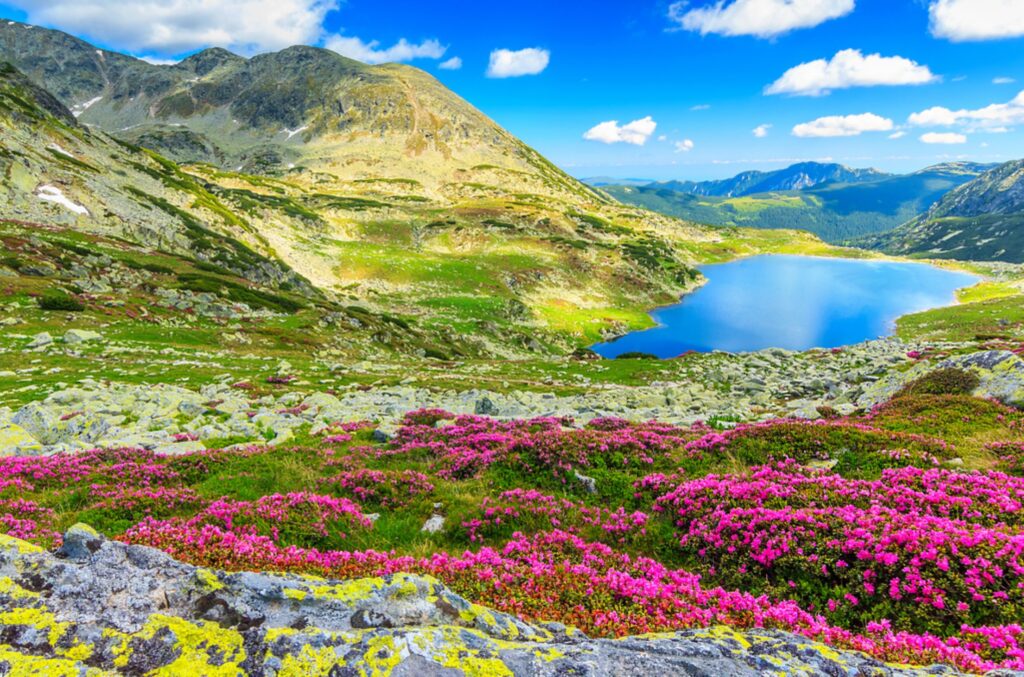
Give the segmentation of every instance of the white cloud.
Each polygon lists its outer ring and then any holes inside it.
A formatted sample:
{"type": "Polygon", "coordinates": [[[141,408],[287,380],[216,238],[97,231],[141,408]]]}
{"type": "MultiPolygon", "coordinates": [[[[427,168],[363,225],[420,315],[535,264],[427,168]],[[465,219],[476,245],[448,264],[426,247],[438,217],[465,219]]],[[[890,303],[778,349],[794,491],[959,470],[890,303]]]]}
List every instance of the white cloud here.
{"type": "Polygon", "coordinates": [[[752,130],[752,134],[757,138],[763,138],[768,136],[769,130],[774,125],[768,124],[763,124],[758,126],[752,130]]]}
{"type": "Polygon", "coordinates": [[[997,77],[992,80],[992,83],[997,85],[1012,84],[1016,82],[1015,78],[1009,77],[997,77]]]}
{"type": "Polygon", "coordinates": [[[583,138],[587,140],[596,141],[607,144],[622,143],[643,146],[654,132],[657,124],[650,115],[621,126],[614,120],[600,123],[584,133],[583,138]]]}
{"type": "Polygon", "coordinates": [[[205,47],[218,46],[243,54],[271,51],[298,44],[317,44],[324,38],[322,25],[327,13],[339,9],[339,0],[131,0],[8,0],[7,4],[25,10],[29,22],[53,27],[131,52],[167,57],[205,47]]]}
{"type": "Polygon", "coordinates": [[[933,82],[938,79],[927,67],[900,56],[884,57],[880,54],[863,55],[860,50],[848,49],[837,52],[831,59],[820,59],[800,64],[788,70],[778,79],[764,90],[766,94],[789,94],[811,96],[827,95],[831,90],[855,87],[866,87],[884,85],[915,85],[933,82]]]}
{"type": "Polygon", "coordinates": [[[491,52],[489,64],[487,71],[487,77],[494,78],[505,78],[539,74],[546,69],[550,61],[550,51],[539,48],[527,48],[515,51],[506,49],[498,49],[491,52]]]}
{"type": "Polygon", "coordinates": [[[979,109],[971,110],[967,109],[953,110],[938,106],[910,115],[909,123],[920,126],[944,126],[963,125],[983,129],[1002,128],[1010,125],[1024,123],[1024,90],[1009,102],[1002,104],[993,104],[979,109]]]}
{"type": "Polygon", "coordinates": [[[945,144],[949,145],[956,144],[963,144],[967,142],[967,136],[956,133],[941,133],[932,132],[923,134],[919,140],[927,144],[945,144]]]}
{"type": "Polygon", "coordinates": [[[412,43],[403,38],[390,47],[381,50],[379,41],[365,42],[359,38],[336,35],[329,38],[325,43],[325,47],[347,57],[369,64],[377,64],[395,62],[405,62],[423,58],[430,59],[439,59],[443,57],[448,47],[433,39],[424,41],[418,44],[412,43]]]}
{"type": "Polygon", "coordinates": [[[728,36],[751,35],[764,38],[776,36],[797,29],[814,27],[826,21],[841,17],[853,11],[856,0],[718,0],[709,6],[691,9],[688,0],[672,3],[669,8],[669,18],[686,30],[700,32],[703,36],[710,33],[728,36]]]}
{"type": "Polygon", "coordinates": [[[832,116],[822,117],[810,122],[796,125],[792,130],[792,134],[797,137],[807,138],[842,137],[857,136],[864,132],[881,131],[891,131],[894,126],[892,120],[870,113],[858,114],[860,115],[832,116]]]}
{"type": "Polygon", "coordinates": [[[691,151],[695,146],[694,142],[688,138],[684,140],[675,142],[675,148],[677,153],[682,153],[691,151]]]}
{"type": "Polygon", "coordinates": [[[463,62],[461,58],[456,56],[449,59],[439,64],[438,67],[445,70],[458,70],[462,68],[463,62]]]}
{"type": "Polygon", "coordinates": [[[657,137],[657,141],[662,142],[666,142],[668,139],[667,135],[660,135],[657,137]]]}
{"type": "Polygon", "coordinates": [[[150,56],[139,56],[140,59],[154,65],[174,65],[180,62],[178,59],[173,59],[161,58],[150,56]]]}
{"type": "Polygon", "coordinates": [[[888,139],[899,139],[905,137],[908,132],[901,130],[889,135],[888,139]]]}
{"type": "Polygon", "coordinates": [[[954,41],[973,41],[998,39],[1016,37],[1024,35],[1024,4],[1019,0],[932,0],[929,6],[932,35],[954,41]]]}
{"type": "Polygon", "coordinates": [[[700,104],[689,107],[691,111],[702,111],[707,110],[711,108],[711,104],[700,104]]]}

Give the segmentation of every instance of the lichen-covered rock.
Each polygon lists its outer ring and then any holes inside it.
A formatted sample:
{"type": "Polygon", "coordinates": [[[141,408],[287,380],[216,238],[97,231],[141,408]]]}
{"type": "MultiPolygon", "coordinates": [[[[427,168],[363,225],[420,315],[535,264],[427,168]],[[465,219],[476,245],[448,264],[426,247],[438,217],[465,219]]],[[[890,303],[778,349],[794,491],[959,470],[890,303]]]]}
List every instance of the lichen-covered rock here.
{"type": "Polygon", "coordinates": [[[680,675],[734,677],[772,674],[853,676],[956,675],[957,671],[939,666],[923,669],[885,665],[855,652],[840,652],[798,636],[767,630],[739,632],[723,627],[612,640],[592,639],[559,624],[531,623],[467,602],[433,578],[403,574],[345,581],[287,575],[218,572],[181,563],[157,550],[109,541],[87,526],[77,525],[67,532],[56,556],[11,537],[0,536],[0,674],[112,674],[225,675],[385,675],[427,677],[434,675],[680,675]]]}

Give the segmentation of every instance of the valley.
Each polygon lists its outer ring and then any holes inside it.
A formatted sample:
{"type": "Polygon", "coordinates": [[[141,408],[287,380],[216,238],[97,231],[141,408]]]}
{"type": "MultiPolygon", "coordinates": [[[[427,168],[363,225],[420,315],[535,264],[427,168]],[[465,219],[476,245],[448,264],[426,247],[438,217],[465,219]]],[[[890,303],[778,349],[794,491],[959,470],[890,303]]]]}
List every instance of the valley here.
{"type": "Polygon", "coordinates": [[[1011,675],[1024,664],[1024,257],[1019,236],[1021,163],[947,162],[905,175],[817,162],[707,182],[579,181],[552,163],[423,70],[402,64],[369,65],[320,47],[296,46],[246,57],[213,47],[163,65],[101,48],[62,32],[11,20],[0,22],[0,674],[402,675],[731,674],[1011,675]],[[707,264],[753,267],[743,284],[762,286],[754,306],[714,297],[713,310],[777,324],[764,349],[724,348],[719,342],[602,358],[592,347],[658,325],[656,309],[711,290],[707,264]],[[834,340],[830,331],[868,305],[885,309],[834,340]],[[836,271],[854,268],[889,272],[853,286],[836,271]],[[786,332],[809,336],[793,349],[774,347],[786,332]],[[759,264],[807,263],[770,276],[759,264]]]}

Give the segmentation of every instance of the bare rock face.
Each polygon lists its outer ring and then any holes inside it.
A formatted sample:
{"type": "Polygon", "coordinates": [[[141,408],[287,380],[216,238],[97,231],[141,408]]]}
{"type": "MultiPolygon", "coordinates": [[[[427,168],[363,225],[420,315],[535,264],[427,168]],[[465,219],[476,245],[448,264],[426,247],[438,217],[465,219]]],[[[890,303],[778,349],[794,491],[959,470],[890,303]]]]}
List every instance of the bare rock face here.
{"type": "Polygon", "coordinates": [[[925,669],[889,666],[857,653],[837,651],[798,636],[767,630],[739,632],[724,627],[613,640],[593,639],[556,623],[531,623],[467,602],[433,578],[405,574],[345,581],[286,575],[220,572],[180,563],[158,550],[107,540],[89,527],[77,524],[66,533],[63,547],[54,555],[17,539],[0,535],[0,674],[147,674],[155,670],[174,675],[489,675],[682,675],[732,677],[770,674],[851,676],[958,675],[954,669],[938,666],[925,669]]]}

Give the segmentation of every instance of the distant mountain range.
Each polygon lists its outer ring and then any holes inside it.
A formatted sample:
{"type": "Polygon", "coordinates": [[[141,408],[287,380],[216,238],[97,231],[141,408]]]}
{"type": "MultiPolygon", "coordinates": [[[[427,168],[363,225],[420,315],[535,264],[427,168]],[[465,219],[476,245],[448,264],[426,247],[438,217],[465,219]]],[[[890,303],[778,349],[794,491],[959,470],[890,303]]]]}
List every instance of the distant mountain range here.
{"type": "Polygon", "coordinates": [[[828,241],[841,242],[869,234],[891,230],[924,212],[950,190],[976,177],[994,166],[965,162],[943,163],[906,175],[887,174],[874,169],[853,169],[838,164],[806,162],[772,172],[744,172],[729,179],[699,182],[665,182],[642,185],[605,185],[600,188],[622,202],[640,206],[674,216],[714,225],[768,228],[790,228],[810,231],[828,241]]]}
{"type": "Polygon", "coordinates": [[[672,181],[652,184],[658,188],[704,196],[727,197],[737,197],[769,192],[803,190],[827,183],[856,183],[876,180],[890,176],[878,170],[872,169],[853,169],[840,164],[831,163],[803,162],[778,170],[766,172],[760,171],[746,171],[728,179],[697,182],[687,181],[672,181]]]}
{"type": "Polygon", "coordinates": [[[862,240],[858,244],[886,250],[892,253],[944,258],[1003,261],[1024,263],[1024,159],[1001,164],[949,192],[927,211],[892,231],[862,240]]]}

